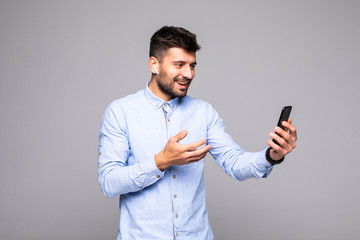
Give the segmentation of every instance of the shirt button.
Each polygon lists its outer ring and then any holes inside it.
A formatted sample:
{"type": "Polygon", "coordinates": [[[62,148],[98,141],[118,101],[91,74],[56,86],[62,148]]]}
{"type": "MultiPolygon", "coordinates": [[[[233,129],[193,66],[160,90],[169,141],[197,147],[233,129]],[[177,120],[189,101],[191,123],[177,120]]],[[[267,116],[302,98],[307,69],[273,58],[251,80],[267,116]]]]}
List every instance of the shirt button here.
{"type": "Polygon", "coordinates": [[[268,166],[265,166],[265,169],[268,169],[268,166]]]}
{"type": "Polygon", "coordinates": [[[157,105],[156,103],[156,107],[159,107],[158,103],[157,105]]]}
{"type": "Polygon", "coordinates": [[[170,118],[168,118],[168,122],[170,122],[170,118]]]}
{"type": "Polygon", "coordinates": [[[176,177],[176,175],[173,175],[172,178],[175,179],[176,177]]]}
{"type": "Polygon", "coordinates": [[[175,193],[174,198],[177,198],[177,195],[175,193]]]}
{"type": "Polygon", "coordinates": [[[175,214],[175,218],[178,218],[178,214],[175,214]]]}
{"type": "Polygon", "coordinates": [[[176,233],[176,237],[180,236],[178,235],[180,234],[176,233]]]}
{"type": "Polygon", "coordinates": [[[155,176],[158,178],[160,178],[160,175],[155,176]]]}
{"type": "Polygon", "coordinates": [[[99,150],[98,155],[101,155],[101,151],[100,152],[99,150]]]}

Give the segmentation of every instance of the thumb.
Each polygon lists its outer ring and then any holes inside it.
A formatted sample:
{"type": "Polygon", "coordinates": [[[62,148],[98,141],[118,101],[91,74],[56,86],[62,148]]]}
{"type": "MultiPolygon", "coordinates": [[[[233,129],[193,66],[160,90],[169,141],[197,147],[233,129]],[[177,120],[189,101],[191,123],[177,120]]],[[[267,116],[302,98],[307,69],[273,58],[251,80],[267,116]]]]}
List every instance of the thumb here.
{"type": "Polygon", "coordinates": [[[177,135],[173,136],[173,140],[177,142],[178,142],[183,139],[187,136],[187,130],[186,130],[179,132],[177,135]]]}

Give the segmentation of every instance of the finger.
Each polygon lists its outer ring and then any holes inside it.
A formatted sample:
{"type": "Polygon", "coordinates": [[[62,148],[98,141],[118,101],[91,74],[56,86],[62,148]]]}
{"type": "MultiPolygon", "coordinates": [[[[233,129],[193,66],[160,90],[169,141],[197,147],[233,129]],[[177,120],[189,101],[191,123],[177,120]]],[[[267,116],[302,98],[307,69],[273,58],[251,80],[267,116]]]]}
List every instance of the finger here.
{"type": "Polygon", "coordinates": [[[295,142],[297,141],[297,133],[295,128],[295,131],[291,131],[290,133],[295,142]]]}
{"type": "Polygon", "coordinates": [[[206,140],[205,139],[201,139],[203,140],[200,140],[196,142],[188,144],[184,144],[183,146],[186,152],[187,151],[191,151],[195,150],[199,147],[205,144],[206,144],[206,140]]]}
{"type": "Polygon", "coordinates": [[[187,130],[184,130],[180,132],[176,135],[171,137],[171,140],[178,142],[183,139],[187,136],[187,130]]]}
{"type": "MultiPolygon", "coordinates": [[[[202,159],[207,155],[208,151],[211,147],[210,145],[209,148],[209,149],[205,148],[205,150],[202,154],[201,151],[196,150],[192,152],[188,152],[184,154],[184,157],[180,165],[188,164],[189,163],[196,162],[202,159]],[[196,151],[198,152],[195,152],[196,151]]],[[[201,150],[203,150],[202,148],[201,150]]]]}
{"type": "Polygon", "coordinates": [[[290,122],[284,121],[283,120],[282,124],[284,127],[290,130],[294,130],[295,128],[290,122]]]}
{"type": "Polygon", "coordinates": [[[283,126],[285,126],[290,132],[291,137],[296,141],[297,139],[297,134],[296,127],[291,124],[292,123],[287,122],[283,122],[283,126]]]}
{"type": "Polygon", "coordinates": [[[277,153],[283,156],[285,156],[287,152],[287,151],[280,146],[273,142],[274,141],[268,140],[268,142],[267,142],[270,147],[277,153]]]}
{"type": "MultiPolygon", "coordinates": [[[[291,152],[295,145],[295,143],[294,141],[286,131],[286,136],[284,137],[282,137],[274,133],[270,133],[269,135],[278,142],[280,147],[284,150],[287,151],[282,153],[286,154],[290,152],[291,152]]],[[[276,142],[275,144],[277,145],[276,142]]]]}
{"type": "Polygon", "coordinates": [[[198,149],[191,151],[185,153],[185,157],[187,158],[191,158],[200,156],[207,153],[211,148],[212,147],[209,143],[209,145],[207,145],[198,149]]]}
{"type": "Polygon", "coordinates": [[[206,157],[206,156],[208,152],[204,152],[204,153],[200,155],[195,157],[191,157],[187,159],[189,162],[193,162],[198,161],[206,157]]]}
{"type": "Polygon", "coordinates": [[[296,147],[295,139],[286,131],[285,131],[280,128],[276,127],[274,131],[278,134],[271,133],[271,137],[272,137],[277,141],[278,141],[282,148],[283,148],[290,152],[292,149],[296,147]]]}
{"type": "Polygon", "coordinates": [[[290,140],[290,135],[287,131],[280,128],[281,127],[276,127],[274,128],[275,134],[276,132],[279,136],[287,141],[288,140],[290,140]]]}
{"type": "Polygon", "coordinates": [[[285,132],[283,137],[280,137],[279,135],[272,133],[270,133],[270,136],[274,138],[279,144],[281,148],[285,150],[287,152],[283,152],[281,153],[286,154],[292,151],[296,146],[296,144],[294,140],[290,135],[289,133],[285,132]]]}
{"type": "Polygon", "coordinates": [[[199,161],[205,158],[207,154],[207,152],[197,157],[189,158],[187,159],[189,163],[191,163],[199,161]]]}
{"type": "Polygon", "coordinates": [[[297,131],[295,126],[291,125],[289,126],[290,134],[296,142],[297,139],[297,131]]]}
{"type": "Polygon", "coordinates": [[[284,139],[279,135],[275,133],[271,132],[270,131],[269,135],[272,139],[276,140],[279,145],[282,146],[286,143],[285,139],[284,139]]]}

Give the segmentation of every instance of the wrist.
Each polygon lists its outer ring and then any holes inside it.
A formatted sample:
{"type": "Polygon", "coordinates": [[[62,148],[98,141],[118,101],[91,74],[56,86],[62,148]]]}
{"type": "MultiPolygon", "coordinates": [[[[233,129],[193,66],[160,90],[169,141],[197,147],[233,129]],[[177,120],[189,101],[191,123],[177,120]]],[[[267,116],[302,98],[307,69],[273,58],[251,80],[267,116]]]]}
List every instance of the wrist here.
{"type": "Polygon", "coordinates": [[[163,156],[162,152],[159,153],[154,156],[155,163],[157,167],[160,171],[163,171],[168,167],[163,159],[164,159],[163,156]]]}

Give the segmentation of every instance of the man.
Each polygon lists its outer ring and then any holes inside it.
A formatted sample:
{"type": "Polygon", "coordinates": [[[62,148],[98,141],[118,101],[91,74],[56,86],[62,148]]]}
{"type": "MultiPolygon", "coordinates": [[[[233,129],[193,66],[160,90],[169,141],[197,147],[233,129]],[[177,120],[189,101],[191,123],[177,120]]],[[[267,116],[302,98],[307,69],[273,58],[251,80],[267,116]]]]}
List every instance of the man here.
{"type": "Polygon", "coordinates": [[[205,191],[203,173],[205,155],[209,152],[224,171],[231,176],[239,180],[267,177],[275,164],[281,162],[286,154],[296,146],[296,128],[289,122],[284,122],[287,131],[275,127],[275,132],[269,135],[281,145],[268,141],[270,148],[256,153],[247,152],[240,148],[226,132],[222,121],[210,104],[187,96],[187,90],[195,75],[196,51],[200,49],[195,35],[182,28],[164,26],[151,37],[149,65],[152,77],[145,89],[111,103],[105,111],[101,125],[99,140],[99,181],[102,190],[109,199],[120,195],[120,218],[118,239],[192,239],[213,239],[213,234],[210,227],[205,202],[205,191]]]}

